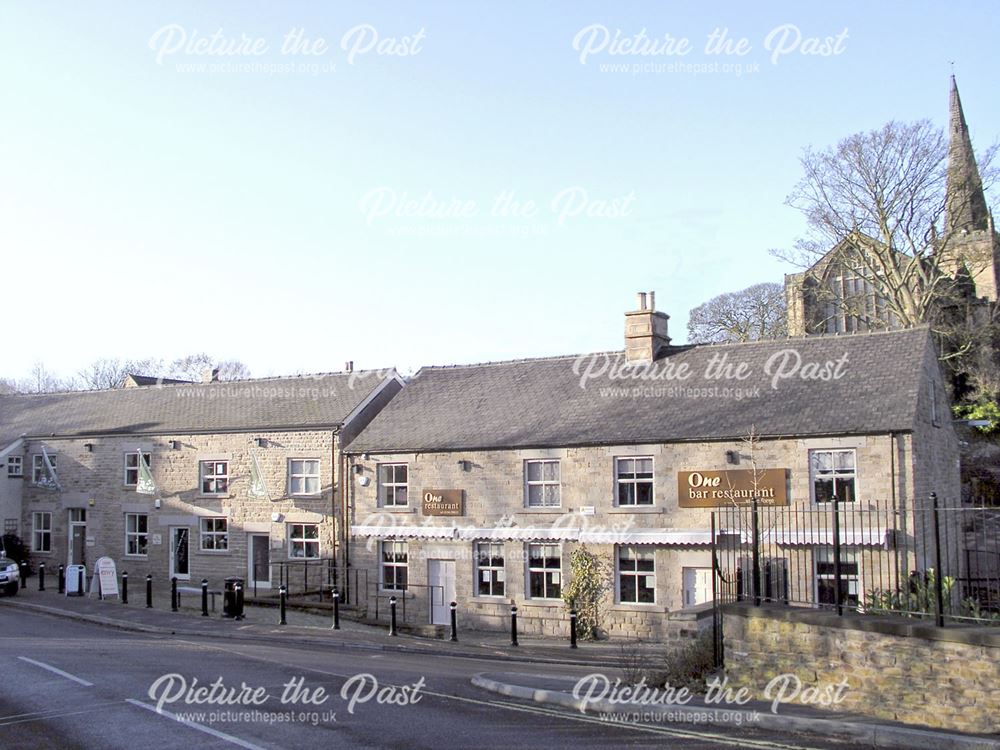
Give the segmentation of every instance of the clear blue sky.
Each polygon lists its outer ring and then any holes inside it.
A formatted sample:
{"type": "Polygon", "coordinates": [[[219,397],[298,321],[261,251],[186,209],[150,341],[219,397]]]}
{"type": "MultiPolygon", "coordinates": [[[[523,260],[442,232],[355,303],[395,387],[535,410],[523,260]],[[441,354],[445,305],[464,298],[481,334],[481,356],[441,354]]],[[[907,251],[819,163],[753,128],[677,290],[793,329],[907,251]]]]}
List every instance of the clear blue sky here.
{"type": "Polygon", "coordinates": [[[896,119],[945,121],[952,59],[975,143],[982,150],[1000,133],[995,5],[990,2],[738,3],[454,2],[5,2],[0,8],[0,82],[5,100],[0,125],[0,238],[5,340],[0,375],[20,377],[36,360],[65,375],[99,356],[170,358],[199,350],[245,361],[256,375],[335,370],[350,358],[360,367],[458,363],[621,347],[623,316],[638,290],[655,290],[677,341],[684,340],[688,309],[717,294],[763,281],[779,281],[789,269],[768,255],[768,248],[791,245],[803,223],[782,201],[798,178],[800,150],[896,119]],[[573,39],[595,24],[594,45],[602,33],[689,39],[692,50],[684,57],[611,55],[610,44],[582,61],[573,39]],[[418,202],[430,193],[446,215],[452,201],[472,205],[473,217],[371,215],[405,194],[418,202]],[[192,45],[221,30],[225,42],[245,36],[269,45],[264,55],[210,55],[176,49],[182,37],[192,45]],[[743,57],[704,54],[707,35],[722,26],[752,47],[743,57]],[[280,54],[282,38],[294,28],[329,45],[324,55],[280,54]],[[631,65],[758,65],[756,72],[633,72],[631,65]],[[788,24],[803,36],[798,48],[773,60],[764,43],[771,31],[788,24]],[[565,190],[589,200],[581,214],[560,220],[551,202],[565,190]],[[538,204],[533,217],[493,215],[498,195],[538,204]],[[834,37],[847,30],[835,55],[801,55],[807,37],[834,37]],[[210,65],[272,65],[268,71],[213,70],[210,65]],[[378,55],[391,42],[409,55],[378,55]],[[622,216],[603,215],[616,199],[622,216]]]}

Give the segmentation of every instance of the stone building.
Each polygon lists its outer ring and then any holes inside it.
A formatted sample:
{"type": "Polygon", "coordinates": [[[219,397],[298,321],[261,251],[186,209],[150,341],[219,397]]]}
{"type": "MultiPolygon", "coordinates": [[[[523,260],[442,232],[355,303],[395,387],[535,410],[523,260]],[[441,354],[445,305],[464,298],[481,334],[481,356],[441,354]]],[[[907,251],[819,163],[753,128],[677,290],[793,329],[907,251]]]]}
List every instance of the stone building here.
{"type": "MultiPolygon", "coordinates": [[[[747,497],[746,474],[770,470],[752,488],[760,497],[806,509],[826,508],[833,495],[856,506],[907,509],[934,490],[943,498],[956,498],[959,491],[958,447],[929,330],[923,328],[861,335],[690,347],[670,345],[666,315],[655,310],[652,295],[641,294],[638,308],[626,314],[625,351],[471,365],[423,368],[350,446],[345,527],[351,538],[344,550],[354,584],[368,593],[368,608],[384,612],[386,596],[402,597],[414,622],[446,624],[450,600],[458,601],[464,628],[505,629],[511,604],[518,606],[521,626],[529,632],[565,633],[567,612],[559,597],[571,577],[570,554],[582,545],[606,558],[613,570],[614,587],[605,602],[606,628],[613,635],[668,638],[685,616],[711,599],[711,513],[747,497]],[[720,480],[744,488],[722,501],[710,499],[720,480]]],[[[882,530],[856,543],[883,549],[882,530]]]]}
{"type": "MultiPolygon", "coordinates": [[[[948,137],[949,142],[943,230],[935,245],[941,270],[950,281],[949,291],[941,296],[949,309],[941,312],[952,320],[957,316],[974,326],[989,318],[992,305],[997,302],[1000,285],[1000,238],[989,210],[956,82],[953,76],[951,82],[948,137]]],[[[856,236],[845,238],[803,273],[785,275],[788,332],[790,336],[851,333],[897,328],[899,323],[886,301],[886,294],[858,255],[860,248],[877,242],[872,238],[856,236]]],[[[905,268],[910,256],[901,255],[901,267],[905,268]]]]}
{"type": "Polygon", "coordinates": [[[281,567],[307,560],[335,559],[338,534],[335,509],[343,470],[341,450],[402,387],[402,380],[394,373],[352,372],[338,374],[240,381],[129,387],[115,390],[0,396],[0,445],[8,471],[1,480],[5,515],[16,512],[20,535],[30,546],[34,565],[87,564],[89,569],[99,557],[108,556],[132,576],[153,575],[159,585],[175,575],[180,581],[208,578],[215,588],[225,576],[239,576],[257,588],[276,586],[281,567]]]}

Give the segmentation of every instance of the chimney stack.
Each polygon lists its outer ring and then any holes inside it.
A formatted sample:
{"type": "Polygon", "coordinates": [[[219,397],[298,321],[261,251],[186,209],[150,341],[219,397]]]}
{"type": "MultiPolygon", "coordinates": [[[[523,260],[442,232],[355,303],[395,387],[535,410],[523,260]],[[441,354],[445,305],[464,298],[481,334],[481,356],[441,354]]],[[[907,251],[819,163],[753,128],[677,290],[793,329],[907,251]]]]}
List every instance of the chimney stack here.
{"type": "Polygon", "coordinates": [[[215,382],[219,382],[219,374],[220,370],[219,367],[213,367],[203,371],[202,378],[203,383],[215,382]]]}
{"type": "Polygon", "coordinates": [[[669,345],[668,324],[669,316],[655,310],[655,291],[637,293],[637,310],[625,313],[625,349],[627,362],[651,362],[657,358],[661,350],[669,345]]]}

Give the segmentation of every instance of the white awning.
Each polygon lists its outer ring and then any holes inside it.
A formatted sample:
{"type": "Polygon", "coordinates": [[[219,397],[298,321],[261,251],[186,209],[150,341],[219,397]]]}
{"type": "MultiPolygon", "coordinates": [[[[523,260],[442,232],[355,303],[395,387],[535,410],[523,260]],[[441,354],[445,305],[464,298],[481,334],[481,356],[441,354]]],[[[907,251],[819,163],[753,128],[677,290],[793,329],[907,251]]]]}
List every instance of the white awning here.
{"type": "Polygon", "coordinates": [[[580,535],[580,530],[576,528],[550,527],[521,527],[512,526],[508,527],[472,528],[459,528],[459,538],[465,540],[495,540],[550,541],[554,542],[569,541],[576,541],[580,535]]]}
{"type": "Polygon", "coordinates": [[[710,545],[712,541],[711,530],[632,529],[634,530],[611,531],[587,530],[581,531],[579,538],[580,543],[608,544],[651,545],[710,545]]]}
{"type": "MultiPolygon", "coordinates": [[[[761,544],[804,545],[831,545],[835,542],[832,528],[804,529],[781,529],[761,530],[761,544]]],[[[877,527],[840,528],[840,543],[844,545],[863,546],[881,546],[885,545],[889,529],[877,527]]],[[[744,529],[745,541],[749,543],[749,533],[744,529]]]]}
{"type": "Polygon", "coordinates": [[[449,526],[385,525],[352,525],[351,530],[352,535],[366,537],[391,538],[450,539],[454,539],[456,534],[456,528],[449,526]]]}

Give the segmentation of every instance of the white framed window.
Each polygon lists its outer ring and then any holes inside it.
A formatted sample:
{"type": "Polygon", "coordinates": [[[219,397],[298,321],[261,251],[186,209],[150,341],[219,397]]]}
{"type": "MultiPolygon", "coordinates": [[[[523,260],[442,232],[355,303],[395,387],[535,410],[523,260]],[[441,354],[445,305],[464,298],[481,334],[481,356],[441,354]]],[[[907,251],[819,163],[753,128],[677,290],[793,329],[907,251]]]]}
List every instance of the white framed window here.
{"type": "Polygon", "coordinates": [[[52,516],[51,512],[44,511],[40,512],[33,512],[32,517],[32,551],[37,552],[51,552],[52,516]]]}
{"type": "Polygon", "coordinates": [[[147,556],[148,542],[148,515],[143,513],[125,513],[125,554],[132,556],[147,556]]]}
{"type": "Polygon", "coordinates": [[[385,507],[403,507],[408,505],[408,465],[404,463],[391,463],[378,465],[379,490],[379,504],[385,507]]]}
{"type": "Polygon", "coordinates": [[[320,478],[320,459],[288,459],[288,490],[290,495],[302,496],[315,495],[319,494],[321,489],[320,478]]]}
{"type": "Polygon", "coordinates": [[[561,594],[561,583],[562,561],[561,549],[560,545],[540,544],[528,544],[528,562],[529,594],[530,598],[547,599],[559,599],[561,594]]]}
{"type": "MultiPolygon", "coordinates": [[[[45,456],[42,454],[34,454],[32,457],[32,483],[37,484],[44,484],[49,478],[45,466],[45,456]]],[[[56,471],[56,455],[49,454],[48,459],[53,471],[56,471]]]]}
{"type": "Polygon", "coordinates": [[[475,590],[477,596],[503,597],[505,593],[505,570],[504,547],[503,543],[479,542],[476,546],[476,585],[475,590]]]}
{"type": "Polygon", "coordinates": [[[200,479],[201,495],[216,495],[227,494],[229,487],[229,461],[200,461],[200,479]]]}
{"type": "Polygon", "coordinates": [[[856,498],[856,457],[854,449],[837,449],[835,450],[815,450],[810,452],[810,466],[814,503],[831,503],[835,497],[840,502],[853,502],[856,498]]]}
{"type": "Polygon", "coordinates": [[[528,460],[524,461],[525,494],[527,507],[560,507],[560,464],[558,459],[548,459],[544,460],[528,460]]]}
{"type": "MultiPolygon", "coordinates": [[[[816,601],[821,604],[830,605],[836,604],[836,583],[834,553],[832,547],[817,547],[815,551],[815,570],[817,593],[816,601]]],[[[841,574],[840,581],[841,601],[844,606],[856,607],[859,602],[859,566],[856,551],[841,547],[841,574]]]]}
{"type": "Polygon", "coordinates": [[[384,541],[380,543],[381,560],[380,571],[381,585],[382,589],[393,591],[405,591],[407,587],[408,573],[408,543],[403,541],[384,541]]]}
{"type": "Polygon", "coordinates": [[[23,458],[20,456],[8,456],[7,463],[7,474],[8,478],[19,478],[23,477],[23,458]]]}
{"type": "Polygon", "coordinates": [[[656,584],[655,555],[653,550],[649,548],[620,546],[616,557],[617,567],[618,601],[622,603],[649,604],[654,604],[656,600],[656,584]]]}
{"type": "MultiPolygon", "coordinates": [[[[139,452],[129,452],[124,454],[124,480],[125,486],[137,486],[139,479],[139,452]]],[[[142,458],[147,468],[151,470],[151,454],[147,452],[142,452],[142,458]]]]}
{"type": "Polygon", "coordinates": [[[228,551],[228,519],[224,517],[206,517],[200,519],[200,549],[203,551],[228,551]]]}
{"type": "Polygon", "coordinates": [[[621,457],[615,459],[616,504],[620,506],[652,506],[654,502],[654,490],[653,457],[621,457]]]}
{"type": "Polygon", "coordinates": [[[293,523],[288,525],[289,557],[297,559],[315,559],[320,558],[319,524],[305,524],[293,523]]]}

